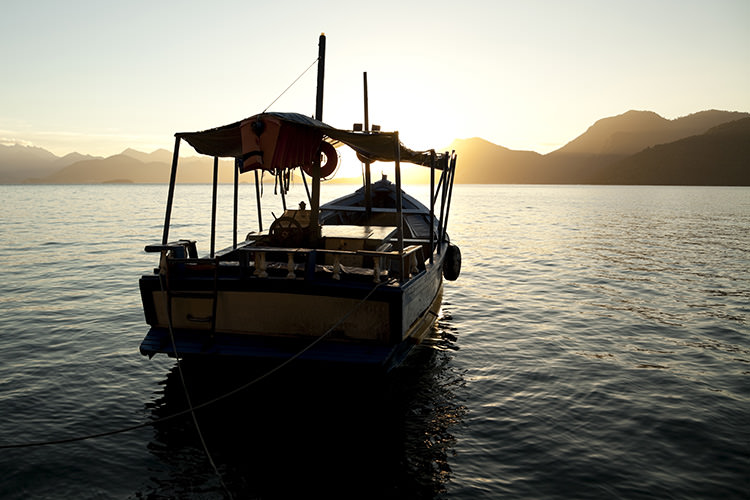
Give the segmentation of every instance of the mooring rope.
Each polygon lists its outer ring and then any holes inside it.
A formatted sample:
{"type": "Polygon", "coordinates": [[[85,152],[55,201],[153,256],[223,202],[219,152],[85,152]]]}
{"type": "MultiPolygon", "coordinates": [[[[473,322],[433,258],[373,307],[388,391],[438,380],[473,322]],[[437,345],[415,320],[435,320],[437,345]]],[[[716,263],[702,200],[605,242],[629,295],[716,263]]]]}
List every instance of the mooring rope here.
{"type": "Polygon", "coordinates": [[[391,282],[390,280],[378,283],[369,291],[367,295],[323,334],[299,351],[276,366],[243,385],[217,397],[181,411],[149,421],[113,430],[60,439],[31,442],[0,444],[0,449],[26,448],[66,444],[115,435],[124,433],[143,428],[157,425],[186,415],[194,411],[207,407],[238,393],[265,379],[286,366],[301,356],[327,337],[341,324],[353,314],[360,306],[366,302],[379,287],[391,282]]]}
{"type": "MultiPolygon", "coordinates": [[[[167,294],[167,298],[166,302],[168,330],[171,342],[184,395],[197,433],[207,459],[218,479],[222,487],[230,499],[234,498],[224,482],[223,477],[217,467],[209,450],[198,422],[194,407],[192,403],[184,376],[181,362],[177,347],[173,329],[171,300],[169,296],[169,291],[164,282],[168,275],[160,273],[159,278],[161,292],[167,294]]],[[[218,299],[214,294],[214,302],[218,299]]],[[[163,267],[168,270],[168,264],[163,267]]],[[[215,317],[212,322],[215,324],[215,317]]]]}

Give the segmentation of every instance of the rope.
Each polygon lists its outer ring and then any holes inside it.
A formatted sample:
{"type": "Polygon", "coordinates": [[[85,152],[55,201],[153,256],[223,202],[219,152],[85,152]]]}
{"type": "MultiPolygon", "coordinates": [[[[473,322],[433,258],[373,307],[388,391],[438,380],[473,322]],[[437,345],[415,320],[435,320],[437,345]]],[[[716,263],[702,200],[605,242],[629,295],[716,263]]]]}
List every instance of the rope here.
{"type": "Polygon", "coordinates": [[[366,296],[335,324],[328,329],[324,334],[317,338],[301,350],[285,360],[280,364],[242,386],[209,400],[184,410],[154,420],[109,431],[84,435],[61,439],[32,442],[4,444],[0,444],[0,449],[25,448],[65,444],[115,435],[143,428],[157,425],[209,406],[234,395],[246,389],[270,376],[295,360],[311,349],[329,335],[364,303],[368,300],[379,287],[391,281],[384,281],[375,285],[366,296]]]}
{"type": "MultiPolygon", "coordinates": [[[[167,288],[167,303],[166,305],[167,309],[168,329],[181,383],[188,407],[198,436],[207,458],[222,487],[230,499],[234,498],[224,482],[223,478],[214,461],[206,443],[198,422],[183,373],[181,360],[178,353],[173,329],[171,301],[169,295],[169,291],[167,288]]],[[[160,273],[159,277],[161,292],[165,292],[164,282],[167,276],[160,273]]],[[[214,302],[218,298],[214,296],[214,302]]],[[[215,318],[212,318],[212,322],[215,322],[215,318]]],[[[164,267],[168,270],[168,265],[164,267]]]]}
{"type": "Polygon", "coordinates": [[[319,56],[311,63],[309,67],[302,72],[281,94],[268,105],[263,111],[263,114],[279,99],[293,86],[296,84],[299,79],[303,76],[319,61],[319,56]]]}

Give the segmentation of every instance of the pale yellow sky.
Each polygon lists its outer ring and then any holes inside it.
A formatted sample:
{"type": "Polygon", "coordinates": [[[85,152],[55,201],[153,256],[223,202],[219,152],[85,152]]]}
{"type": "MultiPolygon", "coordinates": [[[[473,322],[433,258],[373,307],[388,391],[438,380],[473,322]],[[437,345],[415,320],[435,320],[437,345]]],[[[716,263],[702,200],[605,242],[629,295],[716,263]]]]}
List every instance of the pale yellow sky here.
{"type": "MultiPolygon", "coordinates": [[[[362,71],[368,71],[371,121],[388,130],[399,130],[403,141],[412,148],[444,148],[455,138],[480,137],[509,148],[549,153],[582,133],[597,119],[635,109],[650,110],[670,119],[707,109],[750,111],[750,3],[745,0],[683,1],[461,1],[372,2],[329,1],[249,2],[235,0],[154,2],[143,0],[121,2],[43,0],[6,4],[0,17],[0,46],[4,47],[0,92],[0,143],[35,144],[60,156],[73,151],[108,156],[130,147],[148,152],[158,148],[172,148],[174,132],[205,129],[233,122],[264,110],[317,56],[318,34],[327,32],[325,122],[344,129],[362,120],[362,71]]],[[[314,113],[315,74],[314,68],[270,109],[314,113]]]]}

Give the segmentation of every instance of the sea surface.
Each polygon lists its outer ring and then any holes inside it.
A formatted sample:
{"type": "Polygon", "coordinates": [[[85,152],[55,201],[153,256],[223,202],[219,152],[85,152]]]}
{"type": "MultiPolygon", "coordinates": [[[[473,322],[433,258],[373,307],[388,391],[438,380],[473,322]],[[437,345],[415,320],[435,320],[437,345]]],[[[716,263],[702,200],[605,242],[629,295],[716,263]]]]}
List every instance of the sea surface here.
{"type": "MultiPolygon", "coordinates": [[[[0,449],[0,499],[330,498],[479,499],[750,498],[750,188],[541,186],[455,186],[448,232],[464,254],[459,281],[446,283],[443,309],[431,340],[414,350],[403,366],[384,376],[293,363],[223,400],[197,411],[197,419],[216,474],[189,415],[163,420],[187,407],[175,360],[164,356],[147,359],[137,349],[146,331],[137,278],[157,265],[155,254],[145,254],[144,245],[160,242],[167,190],[163,185],[0,186],[0,446],[63,440],[147,424],[129,431],[70,443],[0,449]]],[[[208,401],[264,375],[273,365],[182,363],[185,380],[193,404],[208,401]]],[[[179,185],[170,239],[195,237],[201,254],[209,251],[210,186],[179,185]]],[[[257,227],[253,186],[240,186],[240,238],[257,227]]],[[[231,202],[220,205],[219,248],[232,243],[231,202]]],[[[267,186],[262,198],[280,215],[278,196],[267,186]]],[[[326,199],[347,193],[347,186],[324,186],[326,199]]],[[[304,199],[302,186],[293,186],[290,204],[304,199]]],[[[220,186],[221,193],[231,198],[231,186],[220,186]]],[[[424,198],[424,186],[410,190],[424,198]]]]}

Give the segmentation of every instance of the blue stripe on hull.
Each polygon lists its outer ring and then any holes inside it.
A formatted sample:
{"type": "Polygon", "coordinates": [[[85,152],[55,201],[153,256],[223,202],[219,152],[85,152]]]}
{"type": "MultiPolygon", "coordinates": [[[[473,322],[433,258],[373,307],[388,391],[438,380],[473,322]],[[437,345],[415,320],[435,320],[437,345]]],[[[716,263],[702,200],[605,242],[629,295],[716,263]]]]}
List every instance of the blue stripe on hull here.
{"type": "MultiPolygon", "coordinates": [[[[307,343],[297,340],[260,338],[247,335],[217,334],[211,339],[207,339],[205,333],[175,332],[175,341],[180,357],[213,356],[228,356],[273,359],[287,359],[301,351],[315,339],[311,338],[307,343]]],[[[410,350],[411,345],[384,346],[355,344],[340,342],[321,342],[303,353],[298,359],[311,361],[348,363],[387,366],[389,359],[396,353],[400,359],[404,350],[410,350]]],[[[157,353],[174,354],[168,330],[161,328],[151,328],[139,347],[143,355],[152,356],[157,353]]]]}

